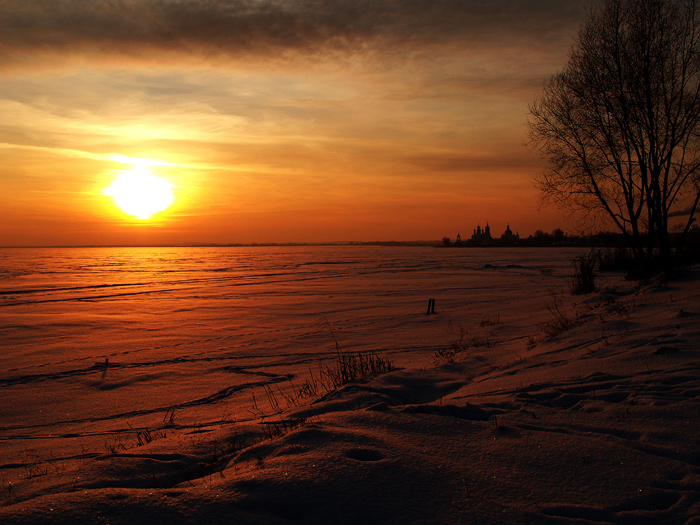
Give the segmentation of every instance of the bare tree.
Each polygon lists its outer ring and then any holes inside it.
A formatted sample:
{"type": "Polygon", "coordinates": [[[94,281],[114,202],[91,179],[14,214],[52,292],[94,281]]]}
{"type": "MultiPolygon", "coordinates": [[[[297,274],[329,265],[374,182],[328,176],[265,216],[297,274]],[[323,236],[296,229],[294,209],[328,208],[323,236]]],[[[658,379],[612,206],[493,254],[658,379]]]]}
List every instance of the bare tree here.
{"type": "Polygon", "coordinates": [[[547,82],[542,93],[531,106],[529,128],[531,142],[546,161],[546,170],[534,179],[544,204],[555,203],[593,218],[611,221],[624,234],[642,271],[649,272],[654,268],[654,253],[658,254],[663,269],[668,270],[672,262],[672,248],[669,227],[669,217],[687,217],[676,250],[680,247],[693,222],[700,198],[700,15],[697,0],[604,0],[600,6],[591,10],[580,32],[564,69],[547,82]]]}

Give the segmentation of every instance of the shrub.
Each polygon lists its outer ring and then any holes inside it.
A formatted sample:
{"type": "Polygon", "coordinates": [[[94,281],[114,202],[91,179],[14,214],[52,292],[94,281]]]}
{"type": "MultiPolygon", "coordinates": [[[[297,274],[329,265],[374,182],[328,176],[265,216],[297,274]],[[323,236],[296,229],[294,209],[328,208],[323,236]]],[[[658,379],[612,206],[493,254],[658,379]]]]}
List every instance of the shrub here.
{"type": "Polygon", "coordinates": [[[570,289],[572,294],[577,295],[587,294],[595,291],[596,266],[597,258],[596,253],[592,252],[588,254],[582,254],[576,257],[573,261],[574,272],[572,276],[570,289]]]}
{"type": "Polygon", "coordinates": [[[615,248],[607,248],[603,250],[599,250],[595,252],[598,262],[599,271],[618,272],[624,272],[630,277],[638,272],[638,264],[635,260],[631,252],[628,248],[620,247],[615,248]]]}

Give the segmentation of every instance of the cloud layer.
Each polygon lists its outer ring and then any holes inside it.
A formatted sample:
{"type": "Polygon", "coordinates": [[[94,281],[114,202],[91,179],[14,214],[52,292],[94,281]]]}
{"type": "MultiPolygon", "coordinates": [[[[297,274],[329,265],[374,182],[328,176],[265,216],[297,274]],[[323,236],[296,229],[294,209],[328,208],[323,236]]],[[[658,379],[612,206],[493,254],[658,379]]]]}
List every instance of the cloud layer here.
{"type": "Polygon", "coordinates": [[[579,1],[531,0],[297,0],[293,2],[277,0],[54,0],[7,0],[0,3],[0,55],[5,63],[20,62],[34,56],[60,56],[71,55],[92,56],[117,55],[143,59],[156,55],[171,54],[220,59],[246,60],[264,57],[321,56],[340,53],[409,52],[434,46],[460,46],[466,48],[486,44],[503,48],[546,46],[549,40],[571,35],[571,29],[579,23],[582,8],[579,1]]]}
{"type": "Polygon", "coordinates": [[[151,242],[212,242],[369,240],[435,238],[488,218],[495,225],[499,216],[523,230],[561,226],[534,215],[536,196],[527,176],[537,170],[540,162],[522,145],[527,105],[547,77],[561,67],[586,8],[577,0],[0,0],[0,148],[4,161],[0,168],[0,244],[63,242],[70,244],[133,242],[133,225],[122,220],[102,192],[125,166],[112,160],[116,154],[168,162],[157,171],[177,187],[176,203],[168,212],[170,238],[153,229],[151,242]]]}

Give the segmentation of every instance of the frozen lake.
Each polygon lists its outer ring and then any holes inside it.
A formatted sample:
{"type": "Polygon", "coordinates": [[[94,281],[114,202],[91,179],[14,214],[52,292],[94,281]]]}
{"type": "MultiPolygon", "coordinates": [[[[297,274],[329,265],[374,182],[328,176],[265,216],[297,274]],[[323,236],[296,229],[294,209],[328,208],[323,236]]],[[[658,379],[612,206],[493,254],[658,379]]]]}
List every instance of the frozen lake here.
{"type": "Polygon", "coordinates": [[[486,249],[362,246],[326,246],[318,247],[122,248],[0,249],[0,366],[2,465],[23,450],[50,450],[51,457],[64,457],[98,448],[114,436],[134,428],[155,428],[174,410],[181,428],[199,429],[226,418],[251,419],[253,398],[264,399],[263,386],[297,384],[322,360],[334,357],[336,341],[344,351],[375,351],[400,367],[424,366],[439,348],[469,336],[487,336],[502,342],[535,322],[519,300],[526,296],[531,305],[546,304],[553,294],[567,288],[572,259],[581,249],[486,249]],[[436,315],[426,315],[428,299],[436,300],[436,315]]]}

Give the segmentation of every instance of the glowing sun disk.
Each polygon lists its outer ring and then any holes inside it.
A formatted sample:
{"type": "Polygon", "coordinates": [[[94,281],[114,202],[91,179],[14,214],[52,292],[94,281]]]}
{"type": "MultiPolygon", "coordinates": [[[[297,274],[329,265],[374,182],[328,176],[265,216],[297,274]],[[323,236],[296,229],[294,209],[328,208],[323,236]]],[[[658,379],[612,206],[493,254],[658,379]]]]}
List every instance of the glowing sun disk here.
{"type": "Polygon", "coordinates": [[[142,166],[136,166],[128,171],[123,171],[103,193],[113,198],[116,205],[126,213],[142,220],[149,219],[152,215],[169,207],[175,199],[172,191],[173,185],[162,178],[154,175],[146,168],[142,166]]]}

